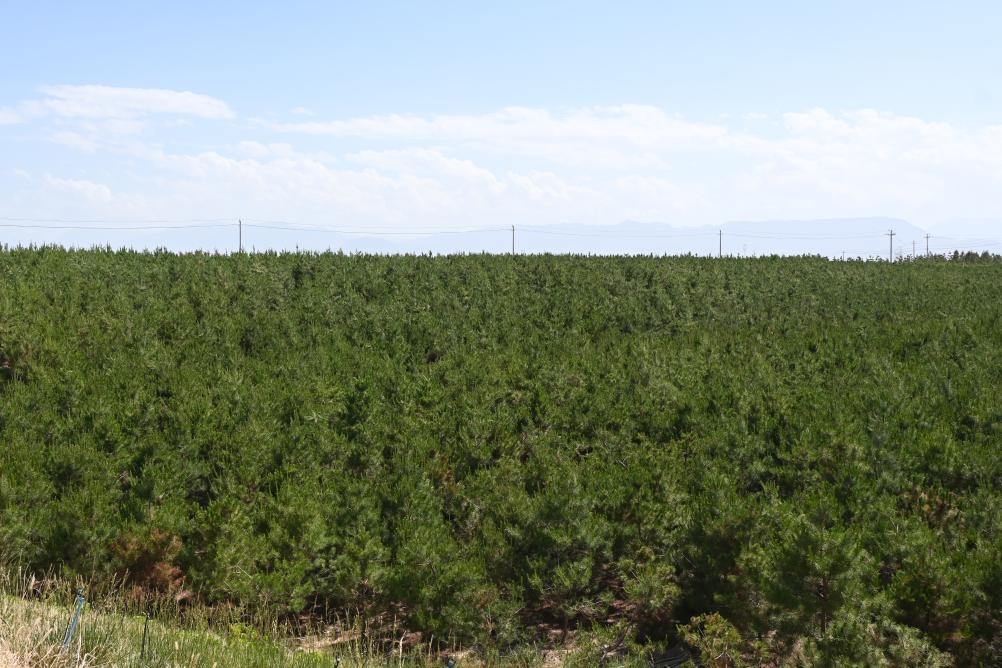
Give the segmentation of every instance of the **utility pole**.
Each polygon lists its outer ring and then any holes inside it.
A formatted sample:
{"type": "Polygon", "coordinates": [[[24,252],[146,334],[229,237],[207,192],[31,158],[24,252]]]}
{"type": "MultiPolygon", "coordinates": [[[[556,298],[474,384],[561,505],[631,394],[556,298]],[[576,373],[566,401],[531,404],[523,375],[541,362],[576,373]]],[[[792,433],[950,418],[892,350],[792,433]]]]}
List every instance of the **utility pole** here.
{"type": "Polygon", "coordinates": [[[515,228],[514,223],[511,227],[512,233],[512,254],[514,257],[515,253],[515,228]]]}
{"type": "Polygon", "coordinates": [[[914,239],[912,243],[913,249],[912,258],[913,260],[916,256],[916,243],[914,239]]]}
{"type": "Polygon", "coordinates": [[[929,240],[931,236],[928,232],[925,236],[926,246],[926,257],[929,257],[929,240]]]}
{"type": "Polygon", "coordinates": [[[722,229],[721,229],[719,230],[718,231],[718,258],[722,258],[722,229]]]}
{"type": "Polygon", "coordinates": [[[238,219],[238,244],[239,252],[241,253],[243,252],[242,241],[242,219],[238,219]]]}
{"type": "Polygon", "coordinates": [[[893,237],[896,235],[892,228],[886,235],[889,236],[889,261],[893,263],[893,237]]]}

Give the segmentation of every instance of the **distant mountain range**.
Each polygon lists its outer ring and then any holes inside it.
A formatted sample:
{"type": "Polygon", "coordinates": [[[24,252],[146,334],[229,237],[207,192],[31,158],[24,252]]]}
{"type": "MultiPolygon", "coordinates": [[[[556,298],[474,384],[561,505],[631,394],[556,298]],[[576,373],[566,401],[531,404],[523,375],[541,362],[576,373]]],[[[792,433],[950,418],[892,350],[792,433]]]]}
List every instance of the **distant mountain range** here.
{"type": "MultiPolygon", "coordinates": [[[[924,229],[900,219],[876,217],[814,220],[731,221],[718,226],[688,227],[659,223],[623,222],[619,224],[597,226],[565,224],[534,226],[515,224],[515,251],[521,253],[634,254],[716,256],[719,252],[729,256],[784,255],[819,255],[836,258],[887,258],[890,251],[889,229],[894,231],[893,246],[894,258],[925,254],[927,238],[931,253],[948,253],[954,250],[1002,252],[1002,220],[953,219],[924,229]]],[[[426,234],[390,233],[343,233],[335,221],[329,229],[281,224],[271,228],[244,224],[243,241],[246,250],[338,250],[379,254],[510,253],[512,248],[511,227],[482,230],[473,222],[467,230],[426,234]]],[[[216,250],[229,253],[237,247],[237,229],[220,230],[162,229],[107,232],[110,247],[163,248],[177,251],[216,250]]],[[[9,245],[50,243],[78,247],[92,247],[95,233],[85,230],[50,230],[41,234],[34,230],[6,230],[0,241],[9,245]]],[[[348,220],[343,228],[356,229],[348,220]]]]}
{"type": "MultiPolygon", "coordinates": [[[[519,253],[652,254],[730,255],[735,256],[815,254],[831,257],[887,258],[891,249],[888,231],[894,230],[893,248],[894,258],[925,254],[927,238],[931,253],[951,253],[953,249],[1002,252],[1002,221],[950,221],[925,230],[906,221],[892,218],[855,218],[851,219],[751,221],[731,221],[717,227],[681,227],[664,224],[629,221],[617,225],[591,226],[578,225],[524,226],[515,225],[515,250],[519,253]]],[[[247,245],[262,248],[290,247],[289,237],[295,238],[298,248],[312,250],[341,249],[347,252],[390,253],[509,253],[512,247],[512,233],[510,228],[490,231],[404,236],[347,235],[331,231],[305,231],[253,230],[253,240],[247,245]]]]}

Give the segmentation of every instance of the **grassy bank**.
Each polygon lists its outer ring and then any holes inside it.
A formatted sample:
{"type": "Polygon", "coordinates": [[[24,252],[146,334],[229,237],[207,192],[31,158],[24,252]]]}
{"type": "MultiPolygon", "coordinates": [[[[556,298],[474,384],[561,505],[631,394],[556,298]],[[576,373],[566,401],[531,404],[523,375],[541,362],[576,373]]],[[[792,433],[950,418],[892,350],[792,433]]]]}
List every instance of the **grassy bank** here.
{"type": "Polygon", "coordinates": [[[73,618],[76,586],[56,579],[40,580],[8,570],[0,575],[0,668],[404,668],[440,668],[452,660],[458,668],[546,668],[556,666],[594,666],[597,659],[608,666],[648,666],[649,649],[610,643],[611,634],[580,637],[577,648],[526,646],[505,654],[455,645],[416,643],[398,629],[373,624],[367,631],[358,620],[321,624],[282,625],[249,619],[234,609],[218,610],[195,606],[179,607],[176,601],[159,598],[137,598],[114,583],[81,588],[99,592],[84,606],[71,641],[65,650],[62,645],[69,621],[73,618]]]}
{"type": "MultiPolygon", "coordinates": [[[[227,638],[207,630],[197,631],[172,628],[158,621],[150,622],[145,659],[140,659],[144,626],[144,618],[85,609],[76,636],[66,651],[62,650],[62,638],[72,612],[69,606],[56,606],[4,596],[0,601],[0,665],[21,668],[31,666],[146,666],[225,667],[252,666],[318,667],[333,665],[330,655],[292,651],[280,644],[266,639],[227,638]]],[[[362,665],[362,661],[349,660],[341,665],[362,665]]]]}

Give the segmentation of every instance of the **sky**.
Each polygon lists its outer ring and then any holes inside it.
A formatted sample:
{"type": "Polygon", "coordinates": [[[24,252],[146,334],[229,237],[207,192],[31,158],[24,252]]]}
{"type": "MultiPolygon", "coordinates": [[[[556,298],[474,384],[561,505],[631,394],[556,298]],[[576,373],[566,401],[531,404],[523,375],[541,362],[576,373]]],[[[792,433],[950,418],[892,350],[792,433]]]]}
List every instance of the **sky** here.
{"type": "MultiPolygon", "coordinates": [[[[942,236],[1002,238],[1002,7],[994,2],[554,2],[169,2],[0,2],[0,243],[119,243],[230,250],[235,244],[233,222],[389,235],[509,228],[611,229],[623,222],[680,227],[717,226],[734,220],[828,220],[834,236],[844,218],[896,218],[942,236]],[[190,226],[175,230],[43,229],[44,227],[190,226]]],[[[297,246],[306,231],[248,229],[264,246],[297,246]]]]}

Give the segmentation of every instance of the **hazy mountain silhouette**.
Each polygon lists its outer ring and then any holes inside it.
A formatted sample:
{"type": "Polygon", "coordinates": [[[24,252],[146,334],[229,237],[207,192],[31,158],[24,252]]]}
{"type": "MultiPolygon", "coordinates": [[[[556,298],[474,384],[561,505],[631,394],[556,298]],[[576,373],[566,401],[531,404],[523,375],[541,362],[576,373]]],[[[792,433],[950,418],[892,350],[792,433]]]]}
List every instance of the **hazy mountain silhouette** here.
{"type": "MultiPolygon", "coordinates": [[[[836,258],[888,258],[889,247],[888,230],[894,229],[894,258],[925,253],[925,230],[899,218],[865,218],[808,220],[733,221],[717,226],[687,227],[667,224],[627,221],[619,224],[595,226],[566,224],[543,226],[520,226],[516,221],[515,250],[519,253],[633,254],[715,256],[721,251],[727,256],[786,255],[821,255],[836,258]]],[[[337,250],[380,254],[509,253],[512,247],[511,228],[428,235],[406,235],[346,234],[318,228],[274,229],[244,225],[244,245],[247,250],[337,250]]],[[[236,249],[236,230],[169,230],[117,232],[110,243],[113,247],[162,248],[183,251],[217,249],[226,253],[236,249]]],[[[1002,252],[1002,220],[966,220],[945,221],[928,229],[930,252],[942,254],[958,250],[1002,252]]],[[[86,232],[58,231],[36,242],[88,247],[86,232]]]]}
{"type": "MultiPolygon", "coordinates": [[[[894,257],[911,255],[913,240],[918,254],[924,253],[926,231],[904,220],[889,218],[860,218],[852,219],[752,221],[732,221],[719,226],[687,227],[629,221],[614,225],[596,226],[575,225],[515,226],[515,248],[518,253],[645,254],[666,255],[687,254],[716,256],[720,251],[731,256],[815,254],[833,257],[888,257],[889,245],[888,230],[894,229],[894,257]]],[[[509,253],[513,239],[510,229],[456,234],[381,237],[360,235],[345,235],[329,232],[287,232],[255,230],[254,235],[259,247],[288,245],[288,237],[294,235],[300,248],[315,250],[330,248],[353,252],[388,253],[445,253],[468,252],[509,253]]]]}
{"type": "Polygon", "coordinates": [[[1002,251],[1002,220],[994,219],[953,219],[935,225],[930,228],[931,237],[930,242],[930,247],[944,251],[954,248],[962,250],[987,250],[998,253],[1002,251]]]}

